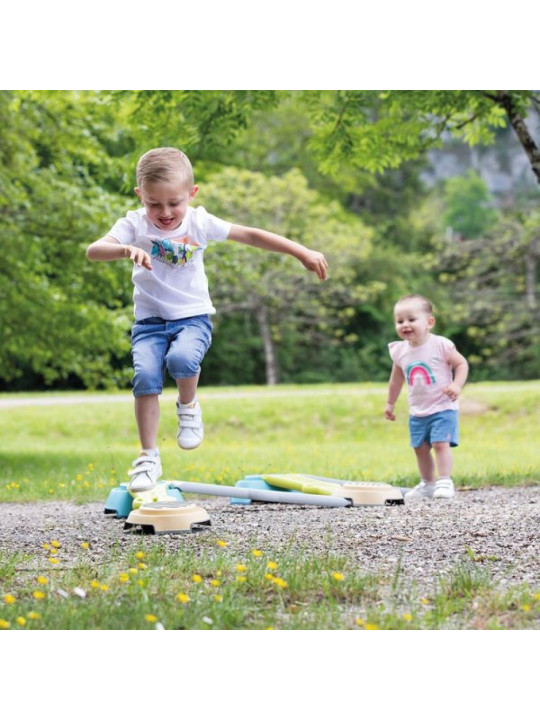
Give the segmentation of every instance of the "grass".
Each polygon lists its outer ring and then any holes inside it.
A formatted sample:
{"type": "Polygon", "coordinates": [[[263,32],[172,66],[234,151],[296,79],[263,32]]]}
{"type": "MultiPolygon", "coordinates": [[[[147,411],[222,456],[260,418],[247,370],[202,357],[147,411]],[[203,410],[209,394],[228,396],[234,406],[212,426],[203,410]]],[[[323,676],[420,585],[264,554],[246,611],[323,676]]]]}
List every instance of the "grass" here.
{"type": "MultiPolygon", "coordinates": [[[[112,547],[105,560],[96,563],[84,541],[68,564],[61,562],[62,550],[45,537],[42,554],[0,553],[0,629],[268,629],[518,629],[534,627],[540,596],[526,585],[500,590],[492,580],[490,566],[498,559],[474,555],[472,549],[456,560],[452,575],[433,579],[433,590],[427,597],[402,586],[399,562],[393,576],[367,575],[346,557],[306,553],[290,547],[273,558],[258,552],[235,558],[223,544],[210,548],[211,538],[201,542],[197,553],[179,544],[170,552],[161,545],[142,541],[139,548],[112,547]]],[[[160,443],[166,478],[232,484],[247,474],[294,471],[359,480],[381,480],[412,485],[417,481],[414,455],[408,444],[406,400],[401,398],[397,408],[398,422],[389,424],[382,417],[386,388],[385,384],[351,385],[264,388],[202,389],[200,395],[204,411],[206,434],[204,445],[194,453],[181,453],[175,442],[174,394],[168,390],[163,398],[160,443]]],[[[5,408],[0,411],[0,502],[57,500],[104,501],[110,488],[125,479],[125,472],[138,450],[131,397],[119,392],[102,403],[5,408]]],[[[462,486],[537,484],[539,475],[536,429],[540,424],[540,382],[469,384],[464,395],[460,446],[455,452],[455,480],[462,486]]],[[[92,399],[89,394],[24,396],[92,399]]]]}
{"type": "MultiPolygon", "coordinates": [[[[199,394],[203,404],[206,435],[203,447],[193,452],[183,453],[177,448],[174,394],[168,390],[163,397],[160,442],[165,478],[233,484],[245,475],[266,472],[302,472],[354,480],[378,480],[413,485],[418,476],[413,452],[408,445],[406,398],[402,397],[397,408],[398,420],[392,424],[381,418],[386,389],[384,384],[352,385],[222,389],[202,389],[199,394]]],[[[129,394],[116,394],[116,402],[5,408],[0,413],[2,448],[0,452],[0,501],[52,499],[69,499],[82,502],[105,498],[108,488],[125,479],[125,474],[138,450],[132,404],[129,394]]],[[[471,412],[461,415],[461,446],[454,452],[456,483],[471,486],[529,484],[537,482],[540,466],[538,455],[536,429],[540,424],[540,382],[520,383],[485,383],[467,386],[463,401],[472,406],[471,412]]],[[[69,397],[84,397],[84,393],[70,393],[69,397]]]]}

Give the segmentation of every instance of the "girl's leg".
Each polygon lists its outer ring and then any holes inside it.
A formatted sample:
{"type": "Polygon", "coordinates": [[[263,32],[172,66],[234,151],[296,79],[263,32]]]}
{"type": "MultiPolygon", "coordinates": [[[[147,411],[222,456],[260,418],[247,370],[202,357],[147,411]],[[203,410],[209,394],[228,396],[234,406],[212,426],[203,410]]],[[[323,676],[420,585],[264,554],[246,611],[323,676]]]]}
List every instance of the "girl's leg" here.
{"type": "Polygon", "coordinates": [[[195,400],[200,372],[195,375],[188,378],[177,378],[176,382],[179,393],[179,402],[182,404],[189,404],[195,400]]]}
{"type": "Polygon", "coordinates": [[[425,480],[427,482],[435,482],[435,468],[433,459],[431,453],[431,446],[425,441],[420,447],[414,448],[421,479],[425,480]]]}
{"type": "Polygon", "coordinates": [[[433,442],[433,448],[435,453],[438,475],[439,478],[451,478],[452,472],[453,460],[451,448],[449,442],[433,442]]]}
{"type": "Polygon", "coordinates": [[[158,394],[152,395],[144,395],[135,397],[135,414],[140,442],[142,449],[152,449],[157,448],[158,429],[160,417],[160,408],[158,394]]]}

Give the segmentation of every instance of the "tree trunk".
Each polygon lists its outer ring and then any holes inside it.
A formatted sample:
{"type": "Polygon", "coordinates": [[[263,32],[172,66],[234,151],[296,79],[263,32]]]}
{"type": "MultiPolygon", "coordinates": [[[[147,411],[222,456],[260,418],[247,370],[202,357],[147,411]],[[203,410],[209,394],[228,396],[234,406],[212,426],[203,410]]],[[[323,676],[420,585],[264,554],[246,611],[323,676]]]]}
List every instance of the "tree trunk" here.
{"type": "Polygon", "coordinates": [[[267,310],[265,306],[256,302],[254,308],[254,312],[261,334],[263,342],[266,372],[266,379],[267,385],[277,385],[279,374],[277,356],[273,339],[271,335],[271,330],[267,310]]]}
{"type": "Polygon", "coordinates": [[[504,108],[510,123],[527,155],[531,164],[532,170],[540,184],[540,151],[529,131],[525,121],[515,109],[511,93],[504,91],[497,91],[495,95],[489,93],[485,93],[488,97],[504,108]]]}

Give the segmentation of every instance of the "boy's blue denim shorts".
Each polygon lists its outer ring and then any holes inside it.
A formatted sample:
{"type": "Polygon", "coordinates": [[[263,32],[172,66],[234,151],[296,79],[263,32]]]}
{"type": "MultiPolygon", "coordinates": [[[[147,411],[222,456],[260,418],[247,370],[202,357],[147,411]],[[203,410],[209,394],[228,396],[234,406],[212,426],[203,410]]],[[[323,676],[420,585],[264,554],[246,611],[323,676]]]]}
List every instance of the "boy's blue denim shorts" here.
{"type": "Polygon", "coordinates": [[[426,442],[430,445],[436,442],[448,442],[452,448],[459,445],[459,435],[458,420],[459,414],[457,410],[446,410],[426,416],[409,416],[409,426],[411,445],[414,448],[418,448],[426,442]]]}
{"type": "Polygon", "coordinates": [[[200,315],[177,320],[166,320],[156,317],[136,321],[132,328],[132,354],[134,370],[133,385],[133,396],[160,394],[163,388],[164,374],[166,368],[172,378],[177,379],[193,377],[199,373],[201,363],[211,344],[213,325],[208,315],[200,315]]]}

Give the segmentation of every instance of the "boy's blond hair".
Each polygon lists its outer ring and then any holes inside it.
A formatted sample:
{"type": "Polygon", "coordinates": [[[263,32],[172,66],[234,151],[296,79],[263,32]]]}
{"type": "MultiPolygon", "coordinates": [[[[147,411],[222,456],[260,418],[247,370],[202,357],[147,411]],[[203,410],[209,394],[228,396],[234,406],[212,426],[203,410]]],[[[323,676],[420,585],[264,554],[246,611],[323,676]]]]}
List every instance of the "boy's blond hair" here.
{"type": "Polygon", "coordinates": [[[194,177],[192,165],[187,156],[181,151],[172,147],[153,148],[142,155],[138,162],[136,171],[137,175],[137,185],[140,187],[157,182],[167,182],[179,180],[189,188],[193,187],[194,183],[194,177]]]}

